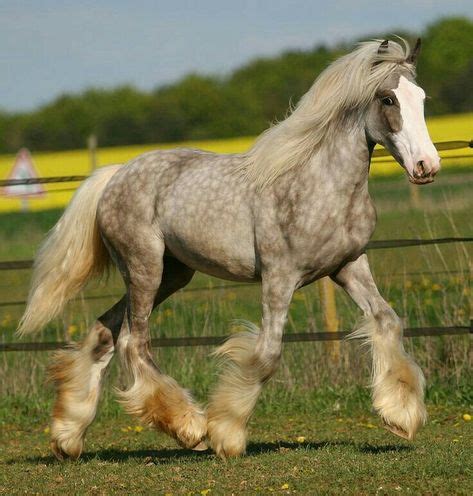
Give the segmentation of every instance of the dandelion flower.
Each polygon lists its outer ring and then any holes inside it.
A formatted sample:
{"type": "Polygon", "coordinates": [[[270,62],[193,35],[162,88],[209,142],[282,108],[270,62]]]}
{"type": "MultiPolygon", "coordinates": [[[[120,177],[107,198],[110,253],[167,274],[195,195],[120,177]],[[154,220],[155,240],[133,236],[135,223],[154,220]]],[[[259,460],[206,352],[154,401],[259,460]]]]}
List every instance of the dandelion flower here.
{"type": "Polygon", "coordinates": [[[464,421],[471,421],[472,418],[470,414],[466,413],[462,415],[462,417],[464,421]]]}
{"type": "Polygon", "coordinates": [[[228,301],[232,301],[236,300],[237,296],[235,292],[230,291],[226,293],[225,298],[228,301]]]}
{"type": "Polygon", "coordinates": [[[300,443],[304,443],[306,439],[304,436],[298,436],[296,439],[297,442],[300,443]]]}
{"type": "Polygon", "coordinates": [[[78,327],[76,325],[72,324],[71,326],[70,324],[67,330],[67,334],[71,337],[78,331],[78,327]]]}

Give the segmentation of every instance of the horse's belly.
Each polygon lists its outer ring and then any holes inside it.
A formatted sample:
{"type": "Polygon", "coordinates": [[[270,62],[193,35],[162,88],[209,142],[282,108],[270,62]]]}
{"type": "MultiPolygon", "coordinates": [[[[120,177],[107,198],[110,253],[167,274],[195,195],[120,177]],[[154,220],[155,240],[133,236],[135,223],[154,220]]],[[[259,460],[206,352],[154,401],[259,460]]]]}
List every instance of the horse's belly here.
{"type": "Polygon", "coordinates": [[[327,247],[327,249],[321,249],[316,257],[308,263],[305,264],[301,270],[301,276],[299,286],[305,286],[323,277],[331,274],[347,262],[358,258],[360,251],[346,250],[339,250],[331,249],[327,247]]]}
{"type": "Polygon", "coordinates": [[[165,242],[167,251],[179,260],[194,269],[212,276],[224,279],[238,281],[253,281],[259,278],[256,265],[254,244],[251,238],[251,232],[240,232],[228,225],[215,229],[196,225],[194,230],[186,230],[174,225],[172,230],[165,232],[165,242]]]}

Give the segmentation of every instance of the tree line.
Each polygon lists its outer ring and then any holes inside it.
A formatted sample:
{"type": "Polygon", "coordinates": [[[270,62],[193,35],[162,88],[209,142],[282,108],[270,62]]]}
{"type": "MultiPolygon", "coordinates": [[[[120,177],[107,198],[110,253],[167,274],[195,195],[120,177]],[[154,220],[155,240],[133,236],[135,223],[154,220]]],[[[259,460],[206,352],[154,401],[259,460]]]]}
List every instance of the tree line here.
{"type": "MultiPolygon", "coordinates": [[[[190,74],[172,84],[159,87],[152,92],[141,91],[131,86],[123,86],[112,89],[90,88],[79,94],[65,94],[34,111],[26,113],[12,113],[0,112],[0,152],[14,152],[24,145],[33,150],[51,150],[83,148],[89,134],[96,134],[101,146],[151,143],[213,138],[222,138],[258,134],[272,122],[285,117],[290,102],[295,103],[309,88],[317,76],[330,62],[353,48],[352,43],[333,46],[320,45],[308,50],[294,50],[285,52],[276,57],[255,59],[224,77],[190,74]]],[[[422,51],[418,66],[418,82],[430,97],[426,111],[429,115],[473,111],[473,21],[466,18],[446,18],[431,24],[422,32],[422,51]]],[[[416,36],[411,33],[400,33],[411,42],[416,36]]],[[[377,34],[362,39],[389,37],[377,34]]]]}

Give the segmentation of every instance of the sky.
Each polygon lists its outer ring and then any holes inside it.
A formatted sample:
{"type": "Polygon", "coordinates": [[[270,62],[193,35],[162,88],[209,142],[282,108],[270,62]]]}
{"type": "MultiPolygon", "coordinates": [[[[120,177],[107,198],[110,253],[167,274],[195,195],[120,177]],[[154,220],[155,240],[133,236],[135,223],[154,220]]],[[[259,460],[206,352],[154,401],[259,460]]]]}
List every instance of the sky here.
{"type": "Polygon", "coordinates": [[[310,48],[319,43],[331,44],[382,31],[395,32],[401,29],[419,33],[430,23],[443,16],[471,15],[471,0],[339,0],[331,1],[309,0],[236,0],[153,1],[147,0],[126,1],[122,0],[47,0],[25,1],[0,0],[0,109],[11,111],[30,110],[50,101],[64,92],[78,92],[88,87],[111,87],[123,84],[131,84],[146,90],[171,82],[190,72],[223,75],[256,57],[275,55],[286,49],[310,48]]]}

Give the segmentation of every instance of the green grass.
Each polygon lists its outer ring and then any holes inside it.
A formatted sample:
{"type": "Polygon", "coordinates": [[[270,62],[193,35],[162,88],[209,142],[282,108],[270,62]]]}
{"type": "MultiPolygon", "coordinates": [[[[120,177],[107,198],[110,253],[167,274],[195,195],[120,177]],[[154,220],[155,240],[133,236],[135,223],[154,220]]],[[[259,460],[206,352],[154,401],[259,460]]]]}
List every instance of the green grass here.
{"type": "Polygon", "coordinates": [[[101,419],[89,430],[85,455],[77,462],[56,463],[49,452],[45,422],[16,425],[12,424],[3,425],[0,453],[0,494],[215,494],[471,494],[473,490],[471,462],[472,423],[461,419],[464,412],[462,408],[429,407],[430,421],[413,444],[394,437],[379,426],[378,418],[357,409],[299,411],[297,405],[283,404],[272,410],[259,408],[250,427],[250,440],[246,456],[224,462],[210,453],[196,453],[178,448],[169,438],[148,429],[137,432],[133,420],[120,414],[114,418],[101,419]]]}

